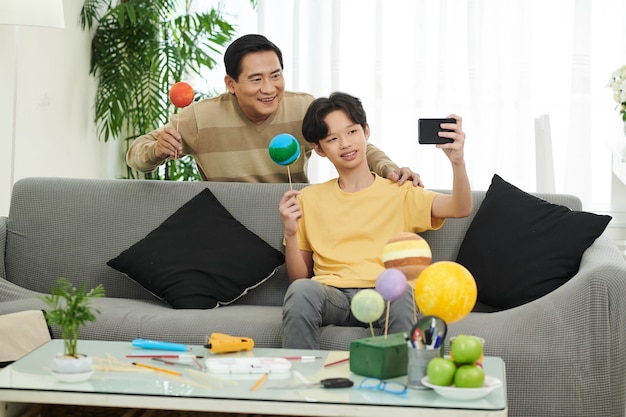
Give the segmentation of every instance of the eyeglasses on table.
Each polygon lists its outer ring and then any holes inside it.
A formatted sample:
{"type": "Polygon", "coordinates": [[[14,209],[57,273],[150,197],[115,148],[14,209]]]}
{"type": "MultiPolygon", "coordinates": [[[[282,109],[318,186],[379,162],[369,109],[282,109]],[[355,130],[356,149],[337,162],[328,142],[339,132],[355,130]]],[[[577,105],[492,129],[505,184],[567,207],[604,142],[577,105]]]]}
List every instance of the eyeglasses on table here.
{"type": "Polygon", "coordinates": [[[356,389],[376,390],[385,392],[391,394],[397,395],[401,395],[406,394],[408,390],[407,386],[401,383],[393,381],[386,381],[376,378],[369,377],[364,379],[363,379],[356,389]]]}

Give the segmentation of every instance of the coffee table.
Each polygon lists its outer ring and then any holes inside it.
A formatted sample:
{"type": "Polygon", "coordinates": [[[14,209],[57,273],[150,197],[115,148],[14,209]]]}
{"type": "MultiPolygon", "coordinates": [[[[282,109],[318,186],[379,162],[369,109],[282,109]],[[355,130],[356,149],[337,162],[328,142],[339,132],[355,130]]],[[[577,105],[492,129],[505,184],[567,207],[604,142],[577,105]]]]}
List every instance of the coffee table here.
{"type": "MultiPolygon", "coordinates": [[[[317,356],[321,359],[307,361],[293,360],[291,371],[284,373],[270,373],[266,381],[256,390],[251,389],[259,378],[259,374],[230,375],[210,373],[187,367],[164,365],[147,358],[127,358],[125,355],[174,353],[135,349],[127,342],[79,341],[79,351],[96,358],[97,370],[88,381],[76,383],[60,383],[50,374],[49,365],[52,357],[63,350],[62,340],[52,340],[0,371],[0,417],[15,417],[21,404],[56,404],[135,408],[166,409],[302,416],[346,416],[375,417],[392,414],[396,417],[441,416],[507,416],[505,370],[503,360],[495,357],[484,357],[484,367],[487,374],[503,381],[503,385],[481,400],[461,401],[445,399],[431,390],[410,390],[405,397],[379,391],[356,389],[363,377],[350,373],[348,361],[327,367],[323,365],[347,357],[349,353],[338,351],[321,351],[256,348],[251,351],[223,354],[218,357],[258,357],[317,356]],[[297,371],[312,382],[331,377],[348,377],[354,381],[355,387],[336,389],[308,388],[275,389],[287,385],[298,384],[293,371],[297,371]],[[132,361],[181,372],[180,377],[131,365],[132,361]]],[[[192,346],[191,354],[207,357],[217,357],[201,346],[192,346]]],[[[392,380],[406,384],[406,375],[392,380]]]]}

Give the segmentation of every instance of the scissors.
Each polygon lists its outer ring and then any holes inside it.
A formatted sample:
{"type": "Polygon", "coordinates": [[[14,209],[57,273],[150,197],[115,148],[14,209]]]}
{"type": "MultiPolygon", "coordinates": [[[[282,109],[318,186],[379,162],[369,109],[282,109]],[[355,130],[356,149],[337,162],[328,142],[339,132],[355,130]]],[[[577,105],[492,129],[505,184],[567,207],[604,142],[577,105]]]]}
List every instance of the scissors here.
{"type": "Polygon", "coordinates": [[[416,324],[412,327],[410,335],[412,344],[418,348],[438,348],[444,340],[447,333],[447,325],[444,320],[439,317],[430,315],[431,316],[425,316],[419,319],[416,324]]]}
{"type": "Polygon", "coordinates": [[[411,332],[411,340],[412,344],[414,347],[423,348],[424,342],[424,336],[422,330],[416,325],[415,324],[411,332]]]}
{"type": "Polygon", "coordinates": [[[310,388],[318,387],[319,388],[344,388],[351,387],[355,384],[350,379],[341,377],[323,379],[319,382],[311,383],[306,377],[296,370],[294,370],[293,373],[294,378],[300,382],[296,384],[269,387],[267,388],[276,389],[287,389],[310,388]]]}
{"type": "Polygon", "coordinates": [[[288,389],[311,388],[327,388],[331,389],[336,388],[345,388],[352,387],[354,384],[352,380],[345,378],[337,377],[339,378],[331,378],[323,379],[318,382],[314,383],[303,383],[297,384],[268,387],[268,389],[288,389]]]}

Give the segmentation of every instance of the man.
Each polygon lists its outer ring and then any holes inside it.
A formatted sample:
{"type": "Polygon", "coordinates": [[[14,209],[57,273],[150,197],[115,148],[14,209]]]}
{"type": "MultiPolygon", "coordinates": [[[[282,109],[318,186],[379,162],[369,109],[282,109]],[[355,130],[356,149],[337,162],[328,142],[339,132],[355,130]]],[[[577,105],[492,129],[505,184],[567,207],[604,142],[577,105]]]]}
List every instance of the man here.
{"type": "MultiPolygon", "coordinates": [[[[177,158],[186,154],[193,155],[202,179],[210,181],[265,182],[289,182],[288,169],[275,163],[269,158],[268,147],[272,138],[280,133],[289,133],[298,139],[302,150],[300,158],[289,167],[292,182],[308,182],[307,165],[313,149],[310,143],[305,141],[301,132],[302,120],[307,108],[314,98],[310,94],[284,91],[283,65],[282,54],[279,48],[262,35],[244,35],[232,42],[226,51],[224,58],[226,70],[225,82],[228,92],[193,104],[185,108],[177,115],[173,115],[169,124],[136,139],[129,148],[126,158],[128,165],[139,171],[147,172],[155,169],[169,158],[177,158]]],[[[367,159],[370,168],[381,176],[401,183],[411,179],[415,186],[422,186],[419,175],[408,168],[400,168],[389,159],[386,154],[373,145],[368,144],[367,159]]]]}

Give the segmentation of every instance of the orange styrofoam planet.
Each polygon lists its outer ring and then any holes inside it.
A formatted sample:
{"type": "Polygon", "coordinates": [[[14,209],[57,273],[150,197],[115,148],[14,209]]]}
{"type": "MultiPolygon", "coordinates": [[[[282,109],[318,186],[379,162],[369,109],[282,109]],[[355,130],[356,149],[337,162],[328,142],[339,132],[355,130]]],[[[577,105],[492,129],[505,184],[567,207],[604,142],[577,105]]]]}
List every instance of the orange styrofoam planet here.
{"type": "Polygon", "coordinates": [[[187,83],[182,81],[174,84],[170,89],[169,96],[172,103],[177,107],[182,108],[187,106],[193,102],[194,98],[194,91],[192,87],[187,83]]]}

